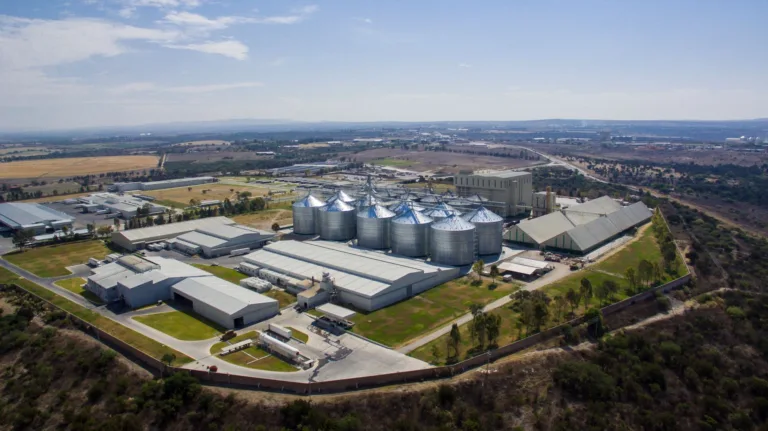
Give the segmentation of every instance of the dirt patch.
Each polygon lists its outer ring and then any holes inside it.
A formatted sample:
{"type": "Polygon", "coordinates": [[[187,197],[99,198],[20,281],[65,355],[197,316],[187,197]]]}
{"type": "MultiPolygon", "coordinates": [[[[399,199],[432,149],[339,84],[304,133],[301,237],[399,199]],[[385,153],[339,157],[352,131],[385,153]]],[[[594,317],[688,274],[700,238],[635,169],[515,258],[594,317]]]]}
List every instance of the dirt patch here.
{"type": "Polygon", "coordinates": [[[361,162],[378,164],[422,172],[449,174],[455,174],[462,170],[497,169],[510,169],[531,166],[542,163],[542,160],[529,160],[511,157],[513,155],[519,156],[520,149],[510,150],[493,150],[497,153],[509,154],[510,157],[504,157],[493,156],[492,149],[472,149],[477,154],[468,154],[456,152],[440,151],[409,151],[400,149],[380,148],[361,152],[354,155],[355,159],[361,162]]]}

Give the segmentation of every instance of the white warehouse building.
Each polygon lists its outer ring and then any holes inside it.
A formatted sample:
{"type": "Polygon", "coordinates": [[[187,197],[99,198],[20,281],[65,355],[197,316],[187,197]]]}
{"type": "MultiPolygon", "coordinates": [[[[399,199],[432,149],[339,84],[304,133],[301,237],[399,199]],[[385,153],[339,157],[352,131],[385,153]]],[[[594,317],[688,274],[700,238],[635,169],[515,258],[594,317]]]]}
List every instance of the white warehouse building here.
{"type": "Polygon", "coordinates": [[[275,316],[279,311],[278,301],[213,276],[209,273],[182,262],[160,257],[140,257],[133,255],[126,255],[113,262],[91,270],[92,274],[87,280],[85,289],[94,294],[107,303],[121,301],[131,308],[137,308],[164,300],[173,299],[184,305],[189,305],[200,315],[230,329],[239,327],[275,316]]]}
{"type": "Polygon", "coordinates": [[[351,247],[338,243],[322,241],[300,242],[291,240],[274,243],[246,256],[244,261],[249,265],[278,273],[294,279],[322,281],[324,272],[328,274],[332,285],[328,296],[337,303],[350,304],[356,308],[368,311],[376,310],[413,296],[459,276],[459,268],[438,265],[419,260],[351,247]]]}
{"type": "Polygon", "coordinates": [[[57,231],[65,227],[72,230],[73,218],[61,212],[40,204],[20,203],[2,203],[0,206],[0,232],[4,230],[17,231],[21,230],[26,231],[30,231],[36,235],[57,231]]]}
{"type": "Polygon", "coordinates": [[[81,207],[84,213],[106,210],[111,214],[115,214],[127,220],[137,215],[139,209],[148,205],[149,214],[160,214],[165,212],[167,207],[149,202],[129,195],[122,196],[111,193],[95,193],[87,197],[77,198],[78,203],[75,207],[81,207]]]}
{"type": "Polygon", "coordinates": [[[110,190],[119,192],[134,191],[138,190],[143,191],[192,186],[202,184],[211,183],[216,181],[215,177],[206,176],[204,177],[194,177],[159,181],[145,182],[133,182],[115,183],[110,186],[110,190]]]}

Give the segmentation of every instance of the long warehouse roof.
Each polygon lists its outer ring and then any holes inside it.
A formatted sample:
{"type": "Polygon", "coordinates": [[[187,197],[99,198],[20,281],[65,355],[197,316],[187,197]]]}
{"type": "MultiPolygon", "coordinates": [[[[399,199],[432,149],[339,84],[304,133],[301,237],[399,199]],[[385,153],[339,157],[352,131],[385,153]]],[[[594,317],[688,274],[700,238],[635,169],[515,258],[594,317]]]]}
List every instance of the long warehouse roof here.
{"type": "Polygon", "coordinates": [[[252,305],[261,305],[279,302],[276,300],[236,285],[227,281],[214,276],[207,277],[202,277],[190,278],[173,285],[173,289],[188,297],[206,304],[228,315],[232,315],[241,311],[252,305]]]}
{"type": "Polygon", "coordinates": [[[213,217],[180,222],[170,223],[158,226],[135,229],[125,230],[112,233],[113,238],[120,235],[130,241],[139,241],[164,236],[171,236],[188,232],[195,230],[199,228],[201,229],[224,225],[231,225],[236,223],[227,217],[213,217]]]}
{"type": "Polygon", "coordinates": [[[48,221],[56,221],[63,220],[72,221],[72,217],[60,212],[39,204],[19,203],[2,203],[0,206],[0,222],[16,229],[26,226],[48,221]]]}

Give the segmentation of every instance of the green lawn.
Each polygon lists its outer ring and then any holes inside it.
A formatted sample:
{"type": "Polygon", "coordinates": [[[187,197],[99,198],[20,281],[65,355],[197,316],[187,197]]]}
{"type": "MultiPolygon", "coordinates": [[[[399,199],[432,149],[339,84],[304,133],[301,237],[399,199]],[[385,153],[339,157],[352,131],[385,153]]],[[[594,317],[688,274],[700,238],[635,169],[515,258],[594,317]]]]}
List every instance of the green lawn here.
{"type": "MultiPolygon", "coordinates": [[[[604,271],[623,276],[627,268],[633,267],[636,271],[641,260],[646,260],[652,262],[658,262],[662,260],[661,251],[655,238],[651,224],[646,224],[638,234],[638,238],[616,253],[595,265],[591,266],[590,268],[604,271]]],[[[675,274],[665,274],[664,281],[669,281],[679,276],[684,274],[686,270],[681,257],[678,256],[675,274]]]]}
{"type": "Polygon", "coordinates": [[[292,337],[296,339],[303,342],[303,343],[307,343],[309,339],[309,336],[305,333],[297,329],[292,327],[290,327],[286,328],[292,330],[292,337]]]}
{"type": "Polygon", "coordinates": [[[282,309],[297,301],[296,297],[284,291],[272,288],[272,289],[264,293],[264,295],[274,299],[278,300],[279,304],[279,308],[282,309]]]}
{"type": "MultiPolygon", "coordinates": [[[[297,372],[297,368],[277,357],[273,356],[258,347],[252,346],[249,348],[223,356],[216,357],[236,365],[254,369],[282,372],[297,372]],[[256,362],[254,358],[258,359],[256,362]]],[[[220,342],[213,345],[210,350],[211,355],[217,355],[225,346],[249,339],[257,339],[258,335],[256,331],[251,331],[240,335],[226,342],[220,342]]]]}
{"type": "Polygon", "coordinates": [[[249,278],[249,276],[238,271],[237,270],[221,266],[216,266],[201,264],[191,264],[195,267],[201,269],[210,273],[218,277],[235,284],[239,284],[240,281],[246,278],[249,278]]]}
{"type": "Polygon", "coordinates": [[[0,283],[15,283],[27,290],[82,319],[138,349],[157,359],[161,359],[166,354],[173,354],[176,358],[173,365],[180,366],[193,361],[193,359],[154,340],[81,306],[42,287],[25,279],[19,278],[14,274],[0,267],[0,283]]]}
{"type": "Polygon", "coordinates": [[[468,312],[470,304],[476,303],[485,305],[518,289],[517,285],[502,283],[495,289],[489,289],[490,281],[486,279],[482,285],[473,285],[469,279],[465,277],[444,284],[414,297],[385,308],[369,313],[359,313],[351,319],[355,324],[353,331],[388,346],[397,347],[423,334],[427,333],[468,312]]]}
{"type": "Polygon", "coordinates": [[[102,305],[103,303],[100,298],[91,292],[84,289],[83,286],[86,282],[86,280],[82,278],[76,277],[68,279],[56,281],[54,284],[58,286],[68,290],[74,293],[82,296],[91,302],[98,305],[102,305]]]}
{"type": "Polygon", "coordinates": [[[222,333],[227,331],[227,329],[192,312],[188,311],[175,311],[171,312],[159,313],[133,317],[134,320],[158,330],[180,340],[189,341],[194,341],[210,339],[222,333]]]}
{"type": "Polygon", "coordinates": [[[101,240],[97,240],[48,246],[28,249],[21,253],[17,252],[4,255],[4,259],[41,277],[51,277],[64,276],[70,274],[66,267],[74,265],[87,263],[89,258],[103,259],[110,251],[101,240]]]}

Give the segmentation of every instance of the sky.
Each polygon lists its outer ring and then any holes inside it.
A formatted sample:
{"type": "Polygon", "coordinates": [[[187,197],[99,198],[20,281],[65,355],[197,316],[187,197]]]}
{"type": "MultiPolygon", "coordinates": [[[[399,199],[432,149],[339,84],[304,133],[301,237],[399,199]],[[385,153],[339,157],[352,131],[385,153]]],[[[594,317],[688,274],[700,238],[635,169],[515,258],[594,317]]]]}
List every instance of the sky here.
{"type": "Polygon", "coordinates": [[[768,117],[768,0],[385,0],[65,0],[1,0],[0,5],[0,131],[64,129],[249,118],[307,121],[408,121],[573,119],[743,119],[768,117]]]}

